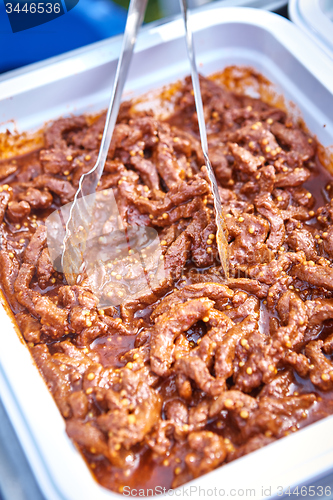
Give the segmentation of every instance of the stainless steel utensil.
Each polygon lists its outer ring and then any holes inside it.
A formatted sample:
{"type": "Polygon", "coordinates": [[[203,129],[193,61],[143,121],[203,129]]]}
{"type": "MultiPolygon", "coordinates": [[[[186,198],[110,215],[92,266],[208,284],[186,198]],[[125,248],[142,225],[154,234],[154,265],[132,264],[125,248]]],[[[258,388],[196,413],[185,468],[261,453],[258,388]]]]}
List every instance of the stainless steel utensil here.
{"type": "Polygon", "coordinates": [[[126,80],[138,32],[143,20],[147,4],[147,0],[131,0],[129,7],[122,46],[118,62],[112,93],[108,110],[98,158],[93,168],[81,177],[77,191],[70,209],[68,219],[66,223],[66,232],[63,243],[63,248],[61,261],[67,280],[71,285],[75,284],[77,275],[77,270],[82,266],[83,260],[83,255],[82,246],[78,245],[78,240],[84,241],[89,232],[89,207],[84,202],[83,198],[78,205],[78,198],[93,194],[101,177],[107,157],[112,137],[118,114],[123,90],[126,80]],[[81,239],[77,237],[82,235],[81,239]]]}
{"type": "Polygon", "coordinates": [[[184,21],[186,37],[187,50],[191,68],[191,75],[198,121],[202,149],[212,190],[216,217],[217,233],[216,238],[219,254],[225,277],[229,279],[229,269],[228,246],[226,235],[226,226],[216,179],[208,154],[208,144],[200,85],[199,77],[196,64],[193,36],[189,21],[187,4],[187,0],[180,0],[180,3],[184,21]]]}

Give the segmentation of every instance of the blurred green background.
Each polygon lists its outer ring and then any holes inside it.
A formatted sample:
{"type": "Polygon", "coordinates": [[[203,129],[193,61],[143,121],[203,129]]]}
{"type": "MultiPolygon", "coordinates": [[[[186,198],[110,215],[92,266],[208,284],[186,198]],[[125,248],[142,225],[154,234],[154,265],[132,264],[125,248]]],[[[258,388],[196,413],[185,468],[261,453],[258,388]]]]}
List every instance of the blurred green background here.
{"type": "MultiPolygon", "coordinates": [[[[149,0],[145,17],[145,22],[150,22],[159,19],[163,17],[163,13],[159,5],[159,1],[157,0],[149,0]]],[[[122,6],[123,7],[128,8],[129,4],[129,0],[113,0],[115,4],[116,3],[122,6]]]]}

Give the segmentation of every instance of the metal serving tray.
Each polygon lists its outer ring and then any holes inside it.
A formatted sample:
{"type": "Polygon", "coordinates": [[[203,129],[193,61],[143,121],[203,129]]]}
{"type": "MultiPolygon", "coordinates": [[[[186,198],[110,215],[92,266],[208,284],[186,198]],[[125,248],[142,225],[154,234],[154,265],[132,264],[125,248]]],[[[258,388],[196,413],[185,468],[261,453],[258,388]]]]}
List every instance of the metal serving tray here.
{"type": "MultiPolygon", "coordinates": [[[[208,75],[232,64],[253,66],[276,84],[277,92],[297,106],[309,128],[324,146],[333,144],[333,82],[329,69],[333,69],[333,62],[295,25],[272,13],[250,9],[218,8],[193,14],[193,23],[198,57],[202,73],[208,75]]],[[[92,477],[83,459],[66,435],[64,422],[26,347],[14,329],[12,320],[4,308],[0,307],[0,394],[43,493],[48,500],[109,500],[120,496],[99,486],[92,477]]],[[[1,130],[6,130],[13,120],[20,131],[41,127],[47,120],[71,113],[91,112],[105,107],[108,101],[110,77],[114,73],[121,40],[116,38],[28,68],[10,73],[0,78],[0,114],[1,130]]],[[[333,469],[333,443],[329,437],[333,431],[333,417],[329,417],[279,441],[214,471],[184,486],[194,499],[199,497],[198,487],[208,490],[224,490],[224,495],[256,499],[266,499],[278,492],[278,487],[286,488],[290,485],[305,484],[312,478],[318,478],[333,469]],[[235,488],[244,492],[233,493],[235,488]]],[[[189,72],[183,35],[182,21],[178,19],[164,25],[145,29],[139,39],[127,86],[127,96],[136,95],[181,78],[189,72]]]]}
{"type": "Polygon", "coordinates": [[[291,20],[301,28],[333,59],[333,0],[289,0],[289,12],[291,20]]]}

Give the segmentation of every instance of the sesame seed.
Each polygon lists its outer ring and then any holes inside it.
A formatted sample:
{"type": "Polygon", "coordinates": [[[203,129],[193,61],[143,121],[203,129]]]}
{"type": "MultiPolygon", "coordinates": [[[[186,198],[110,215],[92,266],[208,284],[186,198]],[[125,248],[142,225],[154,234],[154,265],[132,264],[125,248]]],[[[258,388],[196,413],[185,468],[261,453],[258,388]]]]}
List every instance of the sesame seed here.
{"type": "Polygon", "coordinates": [[[244,217],[240,216],[238,219],[239,222],[243,222],[244,221],[244,217]]]}
{"type": "Polygon", "coordinates": [[[126,365],[126,368],[131,369],[133,368],[133,363],[132,362],[128,362],[126,365]]]}
{"type": "Polygon", "coordinates": [[[321,379],[324,381],[328,381],[330,380],[330,376],[328,374],[324,373],[321,375],[321,379]]]}
{"type": "Polygon", "coordinates": [[[93,392],[93,388],[89,387],[91,388],[89,388],[86,390],[86,394],[89,395],[93,392]]]}
{"type": "Polygon", "coordinates": [[[206,317],[203,317],[203,322],[208,322],[209,321],[209,317],[208,316],[204,316],[206,317]]]}
{"type": "Polygon", "coordinates": [[[167,245],[167,241],[166,240],[162,240],[161,243],[162,247],[163,246],[167,245]]]}
{"type": "Polygon", "coordinates": [[[283,200],[282,196],[278,196],[277,199],[277,201],[281,202],[283,200]]]}
{"type": "Polygon", "coordinates": [[[215,238],[215,234],[209,234],[209,238],[213,240],[215,238]]]}
{"type": "Polygon", "coordinates": [[[243,409],[240,413],[240,417],[244,419],[246,419],[250,416],[249,415],[248,411],[244,410],[243,409]]]}
{"type": "Polygon", "coordinates": [[[209,246],[207,249],[207,253],[212,253],[212,250],[209,246]]]}
{"type": "Polygon", "coordinates": [[[232,399],[228,398],[224,401],[224,406],[228,409],[230,409],[234,407],[234,404],[232,399]]]}
{"type": "Polygon", "coordinates": [[[167,219],[168,218],[168,214],[167,213],[163,213],[162,216],[163,219],[167,219]]]}
{"type": "Polygon", "coordinates": [[[92,325],[92,322],[89,320],[86,321],[86,326],[89,327],[93,326],[92,325]]]}
{"type": "Polygon", "coordinates": [[[269,146],[268,145],[265,149],[265,150],[268,154],[271,150],[271,147],[269,146]]]}
{"type": "Polygon", "coordinates": [[[306,197],[310,199],[312,196],[312,195],[309,191],[306,195],[306,197]]]}
{"type": "Polygon", "coordinates": [[[265,145],[267,145],[269,141],[267,140],[269,139],[265,138],[262,140],[262,144],[265,145]]]}
{"type": "Polygon", "coordinates": [[[25,243],[25,239],[23,238],[22,238],[18,241],[21,243],[25,243]]]}
{"type": "Polygon", "coordinates": [[[271,125],[273,123],[273,119],[271,118],[269,118],[266,120],[267,124],[271,125]]]}
{"type": "Polygon", "coordinates": [[[246,339],[241,339],[240,343],[244,348],[246,346],[248,342],[247,341],[246,339]]]}
{"type": "Polygon", "coordinates": [[[249,366],[246,370],[246,373],[249,375],[251,375],[253,372],[252,368],[250,367],[249,366]]]}
{"type": "Polygon", "coordinates": [[[9,256],[10,258],[14,258],[14,253],[13,252],[9,252],[9,256]]]}
{"type": "Polygon", "coordinates": [[[248,228],[248,232],[251,234],[253,234],[255,230],[252,226],[248,228]]]}
{"type": "Polygon", "coordinates": [[[16,229],[20,229],[21,227],[21,225],[20,224],[16,224],[15,227],[16,229]]]}
{"type": "Polygon", "coordinates": [[[66,158],[66,159],[68,162],[72,162],[73,158],[72,155],[68,155],[66,158]]]}
{"type": "Polygon", "coordinates": [[[175,471],[175,475],[179,475],[181,472],[181,468],[180,467],[176,467],[174,473],[175,471]]]}
{"type": "Polygon", "coordinates": [[[130,424],[134,424],[136,423],[136,419],[135,415],[131,414],[129,415],[128,416],[128,423],[130,424]]]}
{"type": "Polygon", "coordinates": [[[166,459],[162,462],[163,466],[169,466],[169,460],[166,459]]]}
{"type": "Polygon", "coordinates": [[[95,373],[91,372],[87,375],[87,379],[90,381],[94,380],[95,378],[95,373]]]}
{"type": "Polygon", "coordinates": [[[116,274],[116,278],[117,280],[121,280],[122,278],[123,277],[119,274],[116,274]]]}

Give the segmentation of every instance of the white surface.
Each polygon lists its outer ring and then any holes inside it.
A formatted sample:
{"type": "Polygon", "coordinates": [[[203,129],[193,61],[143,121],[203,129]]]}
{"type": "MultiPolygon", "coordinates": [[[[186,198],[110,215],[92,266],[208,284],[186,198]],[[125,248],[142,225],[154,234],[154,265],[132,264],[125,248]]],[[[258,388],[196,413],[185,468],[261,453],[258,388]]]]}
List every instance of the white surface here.
{"type": "Polygon", "coordinates": [[[333,0],[289,0],[289,13],[291,20],[307,33],[333,60],[333,0]]]}
{"type": "MultiPolygon", "coordinates": [[[[219,6],[228,7],[238,7],[240,6],[254,8],[259,8],[272,11],[283,7],[287,5],[288,1],[286,0],[222,0],[218,1],[210,0],[188,0],[189,8],[196,8],[200,7],[204,5],[214,8],[221,7],[219,6]]],[[[162,9],[164,15],[174,15],[180,12],[179,0],[159,0],[160,5],[162,9]]]]}
{"type": "MultiPolygon", "coordinates": [[[[247,64],[255,67],[275,83],[278,91],[299,107],[310,130],[327,146],[333,144],[333,98],[332,61],[294,25],[277,15],[257,10],[224,8],[197,13],[193,18],[198,59],[203,74],[209,74],[231,64],[247,64]]],[[[0,372],[0,393],[41,487],[48,500],[107,500],[118,496],[98,486],[91,476],[83,460],[66,435],[63,421],[52,398],[32,361],[27,349],[18,338],[6,313],[0,308],[1,331],[0,372]]],[[[40,63],[30,68],[13,72],[0,79],[0,123],[14,119],[21,130],[39,127],[47,120],[70,113],[96,110],[106,106],[109,95],[110,76],[114,72],[121,41],[118,37],[55,59],[50,63],[40,63]]],[[[333,468],[333,443],[329,437],[333,431],[333,418],[328,418],[221,468],[186,485],[187,491],[192,486],[230,490],[234,488],[255,488],[257,494],[247,497],[253,499],[268,498],[262,493],[262,488],[272,488],[273,494],[279,486],[302,484],[314,477],[318,477],[333,468]]],[[[137,94],[183,77],[188,71],[182,21],[176,20],[169,24],[146,30],[139,40],[126,91],[137,94]]]]}

